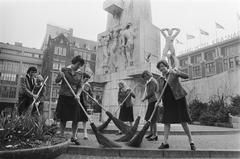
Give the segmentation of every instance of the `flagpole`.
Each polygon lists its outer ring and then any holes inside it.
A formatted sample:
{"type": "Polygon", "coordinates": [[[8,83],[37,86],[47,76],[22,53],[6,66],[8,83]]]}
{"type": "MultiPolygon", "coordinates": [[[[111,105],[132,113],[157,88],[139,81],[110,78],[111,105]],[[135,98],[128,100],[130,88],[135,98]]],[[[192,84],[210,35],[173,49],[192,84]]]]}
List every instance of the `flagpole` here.
{"type": "Polygon", "coordinates": [[[239,27],[240,17],[239,13],[237,13],[237,33],[239,31],[239,27]]]}
{"type": "Polygon", "coordinates": [[[215,24],[215,36],[217,42],[218,35],[217,32],[216,23],[215,24]]]}
{"type": "Polygon", "coordinates": [[[199,30],[199,39],[200,45],[201,47],[201,40],[202,42],[201,37],[200,27],[199,30]]]}

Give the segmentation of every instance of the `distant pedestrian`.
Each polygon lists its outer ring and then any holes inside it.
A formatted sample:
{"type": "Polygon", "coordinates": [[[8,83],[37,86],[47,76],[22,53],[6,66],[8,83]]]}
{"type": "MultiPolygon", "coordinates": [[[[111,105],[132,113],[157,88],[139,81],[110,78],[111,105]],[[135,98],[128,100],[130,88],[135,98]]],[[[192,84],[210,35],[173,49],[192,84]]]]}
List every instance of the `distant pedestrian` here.
{"type": "Polygon", "coordinates": [[[60,125],[61,133],[62,137],[64,134],[64,130],[66,126],[66,122],[68,121],[72,121],[72,133],[71,142],[75,143],[76,145],[80,144],[77,138],[77,132],[78,122],[79,122],[81,118],[80,113],[81,108],[71,91],[67,84],[63,79],[64,75],[68,81],[76,95],[79,97],[82,84],[83,74],[83,72],[77,70],[85,64],[84,60],[80,57],[82,56],[76,56],[72,59],[72,63],[70,67],[62,68],[55,80],[56,84],[57,83],[61,82],[61,86],[60,88],[58,102],[57,101],[56,115],[57,119],[60,119],[60,125]]]}
{"type": "MultiPolygon", "coordinates": [[[[24,115],[28,109],[31,104],[32,104],[33,100],[37,98],[37,94],[36,96],[33,92],[34,87],[36,86],[35,79],[37,72],[37,68],[32,66],[28,68],[27,73],[24,77],[21,77],[20,82],[19,100],[18,105],[18,114],[20,115],[24,115]]],[[[34,105],[32,112],[32,113],[37,110],[36,109],[34,105]]]]}
{"type": "MultiPolygon", "coordinates": [[[[80,97],[80,101],[84,108],[87,113],[88,108],[90,108],[91,107],[92,99],[89,99],[93,96],[91,88],[91,85],[87,82],[90,78],[90,76],[88,74],[84,73],[83,77],[84,91],[81,92],[80,97]],[[83,92],[86,91],[87,93],[83,92]],[[88,93],[89,95],[86,94],[88,93]],[[88,96],[90,95],[91,97],[88,96]]],[[[86,140],[88,139],[87,130],[87,124],[88,118],[82,109],[80,111],[80,120],[83,124],[84,135],[84,139],[86,140]]]]}
{"type": "MultiPolygon", "coordinates": [[[[156,79],[154,79],[152,73],[148,71],[144,71],[142,74],[142,78],[146,81],[145,88],[146,92],[143,98],[142,97],[142,102],[145,102],[143,101],[148,100],[148,104],[147,111],[145,116],[145,120],[148,121],[150,118],[153,112],[156,102],[157,102],[156,93],[158,89],[158,87],[156,79]]],[[[159,114],[155,113],[152,118],[150,125],[150,134],[145,138],[149,141],[156,141],[158,140],[157,131],[157,121],[158,115],[159,114]]]]}
{"type": "Polygon", "coordinates": [[[177,69],[169,69],[169,66],[166,60],[162,60],[157,63],[157,67],[162,74],[163,76],[158,79],[159,87],[160,92],[161,90],[166,83],[166,79],[169,79],[165,90],[162,98],[163,108],[163,112],[162,123],[164,123],[164,141],[165,142],[160,145],[159,149],[164,149],[169,148],[168,139],[168,137],[170,133],[170,125],[174,123],[181,123],[182,126],[186,134],[187,134],[190,145],[191,150],[196,150],[196,148],[192,139],[191,133],[188,126],[187,122],[191,121],[187,104],[185,96],[187,95],[186,91],[184,90],[179,81],[179,77],[184,79],[188,78],[188,75],[182,72],[177,69]]]}
{"type": "MultiPolygon", "coordinates": [[[[134,93],[133,93],[131,89],[129,89],[127,85],[124,81],[120,81],[118,84],[119,86],[118,97],[118,101],[120,108],[119,119],[124,122],[129,122],[129,125],[132,126],[132,122],[134,121],[133,111],[133,107],[132,98],[134,98],[136,97],[134,93]]],[[[121,132],[120,132],[117,134],[121,134],[121,132]]]]}
{"type": "Polygon", "coordinates": [[[39,96],[38,97],[36,101],[36,106],[41,116],[42,115],[43,115],[44,104],[45,90],[45,86],[43,85],[44,79],[40,74],[36,76],[36,85],[33,91],[35,93],[33,94],[38,94],[38,93],[39,91],[39,96]],[[39,90],[40,91],[41,88],[41,92],[40,93],[39,90]]]}

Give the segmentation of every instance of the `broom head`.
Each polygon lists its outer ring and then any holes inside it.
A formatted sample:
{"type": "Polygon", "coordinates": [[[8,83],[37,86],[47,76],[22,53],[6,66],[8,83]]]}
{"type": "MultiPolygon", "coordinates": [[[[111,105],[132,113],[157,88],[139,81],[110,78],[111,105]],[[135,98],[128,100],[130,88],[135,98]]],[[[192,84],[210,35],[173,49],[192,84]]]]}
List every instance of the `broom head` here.
{"type": "Polygon", "coordinates": [[[105,147],[110,147],[108,148],[117,147],[121,147],[121,146],[115,143],[107,138],[101,134],[100,133],[97,129],[97,127],[93,124],[95,123],[90,123],[90,125],[94,133],[99,144],[103,145],[105,147]]]}
{"type": "Polygon", "coordinates": [[[127,144],[129,146],[136,147],[140,147],[140,146],[142,142],[142,140],[144,136],[150,125],[150,121],[146,121],[148,122],[143,126],[142,130],[135,135],[127,144]]]}
{"type": "Polygon", "coordinates": [[[116,140],[115,141],[123,142],[127,142],[130,141],[135,134],[137,130],[140,120],[140,116],[138,116],[136,120],[135,121],[135,122],[133,126],[130,130],[131,131],[127,132],[127,134],[116,140]]]}
{"type": "Polygon", "coordinates": [[[103,123],[99,126],[98,125],[97,130],[101,132],[107,127],[111,120],[111,118],[107,118],[109,119],[103,123]]]}
{"type": "Polygon", "coordinates": [[[130,131],[131,127],[126,124],[122,121],[114,117],[110,112],[106,111],[106,113],[110,119],[111,119],[121,132],[125,134],[130,131]]]}

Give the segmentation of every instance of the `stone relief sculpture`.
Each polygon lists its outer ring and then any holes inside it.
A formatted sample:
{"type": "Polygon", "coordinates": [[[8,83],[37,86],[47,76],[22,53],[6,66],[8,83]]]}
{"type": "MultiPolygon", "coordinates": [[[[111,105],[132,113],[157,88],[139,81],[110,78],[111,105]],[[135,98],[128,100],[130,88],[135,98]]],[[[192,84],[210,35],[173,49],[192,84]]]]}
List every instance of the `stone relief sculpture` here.
{"type": "Polygon", "coordinates": [[[119,65],[118,67],[118,62],[117,60],[119,59],[117,59],[119,52],[119,47],[120,43],[119,45],[120,42],[119,37],[121,29],[119,28],[117,28],[113,30],[111,36],[111,45],[109,46],[111,59],[111,66],[113,71],[116,72],[117,72],[119,65]]]}
{"type": "Polygon", "coordinates": [[[134,65],[133,64],[133,59],[134,43],[135,33],[135,29],[132,28],[132,24],[130,23],[128,23],[124,29],[120,32],[121,38],[121,52],[125,59],[125,67],[130,66],[134,65]]]}
{"type": "Polygon", "coordinates": [[[132,66],[133,64],[133,56],[134,46],[135,30],[137,29],[133,29],[132,25],[133,24],[129,23],[123,27],[121,26],[115,27],[110,30],[104,35],[101,36],[98,40],[98,45],[99,49],[101,46],[103,55],[102,67],[103,67],[105,71],[103,72],[108,73],[109,73],[109,71],[113,72],[117,72],[121,64],[122,64],[118,56],[122,56],[124,59],[124,67],[132,66]]]}
{"type": "Polygon", "coordinates": [[[165,29],[161,29],[161,32],[165,39],[165,46],[163,50],[162,60],[163,59],[167,60],[166,59],[166,57],[169,63],[170,63],[171,67],[177,67],[179,66],[178,61],[175,54],[175,50],[173,44],[173,43],[175,39],[180,32],[180,29],[176,28],[169,29],[167,28],[163,28],[165,29]],[[173,35],[173,33],[175,29],[176,32],[173,35]],[[169,35],[166,35],[165,31],[167,31],[167,34],[169,35]],[[170,54],[168,54],[168,51],[170,51],[170,54]]]}
{"type": "Polygon", "coordinates": [[[106,70],[109,65],[110,55],[109,48],[110,40],[110,36],[108,33],[107,35],[100,37],[99,42],[99,47],[102,47],[103,53],[103,59],[102,66],[106,68],[106,70]]]}

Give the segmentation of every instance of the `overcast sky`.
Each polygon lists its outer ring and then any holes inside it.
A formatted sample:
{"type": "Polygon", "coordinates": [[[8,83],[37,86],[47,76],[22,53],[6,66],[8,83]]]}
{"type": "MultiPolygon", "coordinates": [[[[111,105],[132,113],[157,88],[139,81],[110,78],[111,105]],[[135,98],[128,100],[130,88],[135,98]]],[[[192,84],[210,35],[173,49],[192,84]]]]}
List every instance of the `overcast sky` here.
{"type": "MultiPolygon", "coordinates": [[[[24,46],[29,47],[40,48],[43,41],[46,30],[46,26],[48,23],[66,28],[73,28],[73,32],[74,36],[96,41],[98,33],[105,31],[106,25],[107,12],[103,10],[103,4],[104,0],[0,0],[0,41],[7,43],[22,42],[24,46]]],[[[225,28],[224,30],[218,29],[217,32],[217,36],[220,37],[236,32],[240,25],[240,22],[237,17],[237,13],[240,13],[240,0],[151,0],[152,14],[153,24],[160,28],[171,27],[177,27],[181,29],[181,34],[176,38],[185,44],[183,45],[177,45],[176,48],[179,51],[187,47],[192,47],[204,42],[213,40],[216,36],[215,21],[225,28]],[[209,36],[203,36],[199,37],[199,28],[209,33],[209,36]],[[186,34],[190,34],[196,36],[196,38],[186,42],[186,34]]]]}

